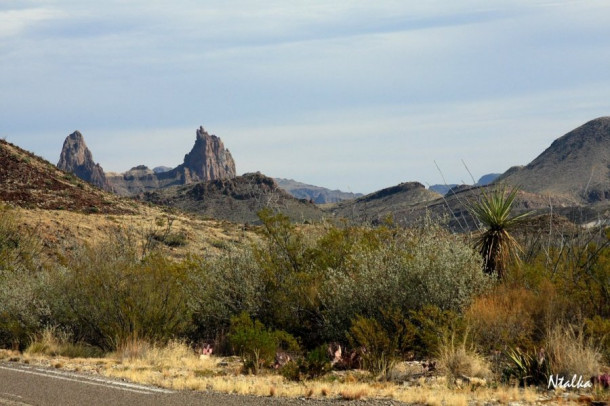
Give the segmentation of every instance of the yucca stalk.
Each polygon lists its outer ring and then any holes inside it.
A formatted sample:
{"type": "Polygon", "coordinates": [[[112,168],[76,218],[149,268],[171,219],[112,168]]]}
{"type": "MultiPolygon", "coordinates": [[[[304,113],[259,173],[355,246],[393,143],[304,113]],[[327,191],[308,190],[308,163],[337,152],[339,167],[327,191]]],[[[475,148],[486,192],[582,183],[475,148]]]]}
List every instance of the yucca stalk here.
{"type": "Polygon", "coordinates": [[[495,188],[488,192],[484,191],[478,201],[470,206],[470,210],[472,214],[485,230],[476,239],[475,246],[482,256],[485,272],[490,274],[497,273],[498,278],[504,278],[507,267],[511,260],[519,261],[520,243],[509,233],[531,213],[529,212],[511,216],[512,206],[519,190],[518,188],[513,188],[508,192],[503,188],[495,188]]]}

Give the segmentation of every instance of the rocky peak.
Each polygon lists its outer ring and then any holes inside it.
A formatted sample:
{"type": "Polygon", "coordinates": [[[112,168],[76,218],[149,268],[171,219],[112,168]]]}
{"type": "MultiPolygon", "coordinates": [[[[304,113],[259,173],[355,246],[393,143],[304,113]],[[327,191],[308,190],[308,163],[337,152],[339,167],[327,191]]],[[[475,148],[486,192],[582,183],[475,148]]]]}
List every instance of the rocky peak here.
{"type": "Polygon", "coordinates": [[[102,167],[94,162],[91,151],[88,149],[83,136],[79,131],[76,131],[66,137],[64,142],[57,167],[62,170],[73,173],[80,178],[94,185],[106,190],[111,190],[102,167]]]}
{"type": "Polygon", "coordinates": [[[215,135],[208,134],[202,126],[196,132],[196,141],[191,151],[185,155],[183,166],[185,177],[185,183],[222,179],[234,178],[236,175],[235,163],[228,149],[225,149],[223,142],[215,135]]]}

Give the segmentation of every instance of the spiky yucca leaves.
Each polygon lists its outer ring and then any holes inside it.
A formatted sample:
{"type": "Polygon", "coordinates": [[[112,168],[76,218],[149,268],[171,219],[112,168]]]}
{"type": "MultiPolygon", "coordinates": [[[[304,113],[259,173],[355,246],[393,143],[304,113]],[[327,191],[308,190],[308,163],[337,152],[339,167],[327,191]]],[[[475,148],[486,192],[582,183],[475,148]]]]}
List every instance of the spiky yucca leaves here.
{"type": "Polygon", "coordinates": [[[498,278],[503,278],[508,264],[513,259],[519,260],[520,245],[509,232],[522,222],[531,212],[527,212],[517,215],[511,216],[512,206],[519,190],[518,188],[514,188],[507,192],[503,187],[493,189],[489,192],[483,192],[480,200],[470,206],[470,210],[472,214],[481,224],[486,229],[476,239],[475,246],[483,257],[485,272],[490,274],[497,273],[498,278]]]}

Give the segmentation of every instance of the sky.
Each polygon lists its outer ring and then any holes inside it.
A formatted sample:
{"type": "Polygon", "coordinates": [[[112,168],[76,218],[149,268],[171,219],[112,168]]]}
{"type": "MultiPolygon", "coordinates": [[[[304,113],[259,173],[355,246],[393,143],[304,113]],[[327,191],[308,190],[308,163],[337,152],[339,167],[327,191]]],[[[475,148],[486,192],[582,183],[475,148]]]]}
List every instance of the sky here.
{"type": "Polygon", "coordinates": [[[610,5],[607,0],[375,0],[221,0],[129,0],[0,0],[0,137],[56,163],[65,137],[77,129],[83,134],[94,158],[106,171],[123,172],[136,165],[177,166],[192,146],[199,126],[220,137],[235,159],[238,174],[259,171],[269,176],[287,178],[334,189],[366,193],[407,181],[418,181],[425,184],[468,183],[482,175],[529,163],[557,138],[589,120],[610,114],[610,5]]]}

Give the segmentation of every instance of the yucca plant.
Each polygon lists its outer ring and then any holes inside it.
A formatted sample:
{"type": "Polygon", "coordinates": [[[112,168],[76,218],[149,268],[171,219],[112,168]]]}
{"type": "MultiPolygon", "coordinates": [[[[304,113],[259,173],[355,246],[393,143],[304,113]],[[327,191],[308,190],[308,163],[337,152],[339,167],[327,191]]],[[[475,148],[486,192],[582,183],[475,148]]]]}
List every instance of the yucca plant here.
{"type": "Polygon", "coordinates": [[[475,246],[483,257],[484,271],[490,274],[496,273],[499,278],[503,278],[509,262],[514,259],[519,260],[520,245],[510,232],[528,216],[530,212],[511,216],[512,206],[519,190],[518,188],[514,188],[507,192],[504,188],[500,187],[483,192],[479,200],[475,203],[470,205],[470,212],[485,230],[476,238],[475,246]]]}

